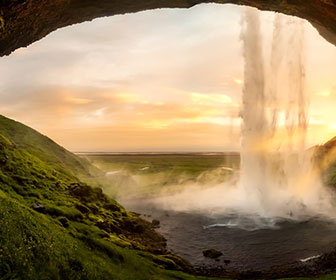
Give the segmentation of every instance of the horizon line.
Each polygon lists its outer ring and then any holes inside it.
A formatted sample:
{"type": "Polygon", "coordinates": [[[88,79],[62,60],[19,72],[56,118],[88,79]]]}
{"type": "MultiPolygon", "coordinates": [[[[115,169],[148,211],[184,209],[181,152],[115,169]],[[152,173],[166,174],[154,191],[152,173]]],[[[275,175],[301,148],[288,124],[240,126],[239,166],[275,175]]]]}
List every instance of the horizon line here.
{"type": "Polygon", "coordinates": [[[75,154],[215,154],[234,153],[241,153],[238,151],[120,151],[114,152],[116,151],[71,151],[75,154]]]}

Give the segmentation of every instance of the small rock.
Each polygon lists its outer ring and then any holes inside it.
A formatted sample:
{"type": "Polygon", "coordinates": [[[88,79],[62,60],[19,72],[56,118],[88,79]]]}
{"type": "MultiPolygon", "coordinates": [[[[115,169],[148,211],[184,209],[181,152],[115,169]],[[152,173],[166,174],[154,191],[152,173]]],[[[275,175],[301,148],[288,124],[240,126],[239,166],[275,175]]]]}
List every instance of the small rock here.
{"type": "Polygon", "coordinates": [[[141,216],[141,214],[136,212],[131,212],[134,216],[139,217],[141,216]]]}
{"type": "Polygon", "coordinates": [[[33,209],[36,211],[41,213],[45,213],[46,211],[45,206],[41,204],[37,203],[36,203],[33,205],[33,209]]]}
{"type": "Polygon", "coordinates": [[[227,265],[231,263],[231,260],[224,260],[224,263],[227,265]]]}
{"type": "Polygon", "coordinates": [[[117,204],[109,202],[109,203],[104,204],[104,208],[113,212],[120,212],[121,210],[119,206],[117,204]]]}
{"type": "Polygon", "coordinates": [[[207,258],[216,259],[223,255],[222,252],[219,251],[215,249],[205,249],[207,250],[203,250],[203,256],[207,258]]]}
{"type": "Polygon", "coordinates": [[[104,230],[109,233],[121,234],[122,232],[122,231],[119,227],[119,226],[114,224],[114,223],[107,221],[100,221],[96,223],[96,225],[97,227],[104,230]]]}
{"type": "Polygon", "coordinates": [[[152,227],[155,228],[159,228],[160,226],[160,221],[155,219],[153,219],[152,222],[152,227]]]}
{"type": "Polygon", "coordinates": [[[129,232],[141,234],[139,233],[143,233],[146,229],[146,227],[142,224],[137,221],[133,221],[127,220],[123,222],[123,229],[124,229],[129,232]]]}

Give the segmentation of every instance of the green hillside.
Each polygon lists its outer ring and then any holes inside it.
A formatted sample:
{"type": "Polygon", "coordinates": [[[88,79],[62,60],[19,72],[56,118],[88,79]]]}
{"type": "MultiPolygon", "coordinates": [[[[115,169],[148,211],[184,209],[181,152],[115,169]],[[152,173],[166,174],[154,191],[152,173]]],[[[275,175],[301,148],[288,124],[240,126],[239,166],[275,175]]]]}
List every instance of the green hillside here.
{"type": "Polygon", "coordinates": [[[89,176],[99,171],[95,168],[84,159],[78,157],[57,144],[49,138],[30,128],[20,123],[0,115],[0,131],[1,135],[8,139],[19,149],[23,149],[30,154],[38,158],[44,162],[51,165],[54,168],[65,172],[72,171],[73,174],[79,176],[89,176]]]}
{"type": "Polygon", "coordinates": [[[135,214],[128,212],[120,205],[102,193],[101,189],[91,187],[79,181],[75,174],[89,174],[91,166],[88,162],[77,157],[56,144],[52,140],[21,124],[0,116],[0,279],[191,279],[195,278],[173,270],[185,270],[192,269],[183,260],[166,252],[164,238],[155,232],[149,223],[141,219],[135,214]],[[169,271],[162,268],[174,269],[169,271]]]}

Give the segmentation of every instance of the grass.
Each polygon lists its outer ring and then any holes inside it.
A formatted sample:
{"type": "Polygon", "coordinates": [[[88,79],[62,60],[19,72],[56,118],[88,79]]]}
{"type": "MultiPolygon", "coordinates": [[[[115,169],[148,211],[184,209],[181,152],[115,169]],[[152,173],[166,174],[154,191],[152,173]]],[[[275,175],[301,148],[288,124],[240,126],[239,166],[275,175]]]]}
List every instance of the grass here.
{"type": "MultiPolygon", "coordinates": [[[[164,252],[153,254],[164,246],[164,241],[161,236],[154,232],[149,223],[140,219],[134,214],[128,212],[114,200],[108,197],[99,189],[82,182],[78,177],[92,178],[97,175],[97,170],[86,160],[81,159],[67,151],[46,137],[23,125],[0,116],[0,279],[73,279],[168,280],[172,279],[189,280],[205,280],[210,278],[189,275],[178,270],[189,268],[180,258],[164,252]]],[[[148,169],[145,174],[155,174],[169,168],[174,172],[195,176],[202,173],[208,164],[215,169],[222,164],[218,157],[195,163],[195,159],[186,157],[181,161],[177,158],[160,158],[141,159],[142,163],[131,161],[130,169],[135,170],[144,164],[153,167],[153,171],[148,169]]],[[[125,164],[126,160],[119,159],[118,166],[125,164]]],[[[334,274],[320,279],[334,279],[334,274]]]]}
{"type": "Polygon", "coordinates": [[[92,175],[99,171],[90,164],[85,159],[81,159],[57,144],[49,138],[26,126],[18,122],[11,120],[0,115],[0,134],[14,143],[16,147],[29,153],[29,154],[38,158],[45,163],[50,165],[55,169],[63,173],[69,173],[70,170],[76,176],[92,175]]]}
{"type": "Polygon", "coordinates": [[[117,170],[123,170],[128,171],[134,174],[150,174],[164,172],[174,175],[182,175],[197,176],[210,169],[215,169],[224,165],[236,168],[239,166],[239,156],[235,154],[224,157],[221,155],[197,155],[190,154],[188,155],[101,155],[85,156],[88,160],[101,169],[106,171],[117,170]]]}
{"type": "Polygon", "coordinates": [[[232,172],[221,167],[239,168],[239,155],[235,154],[221,155],[184,154],[186,155],[85,155],[83,157],[102,170],[106,172],[113,171],[121,171],[109,177],[102,176],[94,178],[94,181],[99,183],[109,195],[113,196],[142,197],[148,197],[163,191],[168,191],[173,192],[185,185],[192,184],[196,184],[200,185],[207,184],[217,184],[227,180],[232,177],[232,172]]]}
{"type": "Polygon", "coordinates": [[[0,271],[1,279],[145,279],[194,279],[193,277],[177,272],[163,270],[153,264],[150,259],[139,256],[136,251],[122,248],[104,239],[86,237],[81,239],[67,233],[63,227],[56,224],[46,216],[35,212],[11,199],[1,192],[0,203],[0,218],[1,222],[0,235],[0,271]]]}
{"type": "Polygon", "coordinates": [[[95,170],[88,161],[81,159],[65,150],[49,139],[23,125],[0,116],[0,279],[195,279],[202,279],[179,272],[166,270],[167,266],[174,269],[179,269],[179,265],[174,262],[163,252],[161,256],[151,253],[164,247],[164,239],[151,228],[149,223],[128,212],[114,200],[108,197],[98,188],[93,188],[79,180],[78,176],[90,176],[91,170],[95,170]]]}

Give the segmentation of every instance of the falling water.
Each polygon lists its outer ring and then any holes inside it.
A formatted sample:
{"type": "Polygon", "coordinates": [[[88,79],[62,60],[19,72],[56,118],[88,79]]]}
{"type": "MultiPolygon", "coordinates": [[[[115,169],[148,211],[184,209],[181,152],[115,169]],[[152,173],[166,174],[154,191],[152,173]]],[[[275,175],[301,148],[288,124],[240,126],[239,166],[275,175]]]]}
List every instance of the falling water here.
{"type": "Polygon", "coordinates": [[[266,162],[265,155],[261,150],[260,144],[264,142],[266,129],[265,100],[265,84],[263,56],[259,14],[254,10],[246,9],[242,24],[242,32],[241,37],[244,44],[243,54],[245,59],[244,72],[244,80],[242,113],[241,114],[243,120],[242,131],[242,149],[241,181],[241,185],[244,186],[249,196],[254,200],[261,201],[265,194],[266,188],[264,187],[265,177],[265,167],[266,162]]]}
{"type": "Polygon", "coordinates": [[[155,203],[162,208],[188,212],[200,212],[222,217],[216,224],[207,226],[224,226],[231,227],[235,225],[242,228],[261,228],[270,227],[274,228],[279,218],[300,220],[316,216],[324,216],[335,218],[335,210],[332,203],[333,197],[322,184],[320,177],[320,171],[312,164],[311,155],[306,151],[305,142],[307,126],[307,110],[308,104],[305,87],[304,30],[303,20],[278,14],[274,16],[273,36],[270,46],[264,50],[261,25],[258,10],[247,8],[242,18],[241,27],[241,39],[243,43],[244,69],[244,81],[241,112],[242,123],[241,132],[241,170],[233,172],[232,179],[221,184],[205,187],[197,185],[189,186],[176,193],[170,194],[162,194],[162,197],[155,199],[155,203]]]}
{"type": "Polygon", "coordinates": [[[325,208],[325,202],[322,198],[322,185],[316,172],[313,168],[310,160],[305,151],[305,139],[307,127],[307,100],[305,92],[304,34],[303,22],[301,19],[291,18],[285,21],[284,16],[277,14],[274,20],[273,38],[269,60],[264,58],[259,12],[254,9],[246,9],[242,21],[241,38],[243,42],[244,70],[244,81],[241,116],[242,120],[242,141],[240,186],[246,193],[248,203],[252,205],[256,212],[262,216],[287,216],[300,215],[309,210],[320,212],[325,208]],[[286,32],[283,31],[286,24],[286,32]]]}

